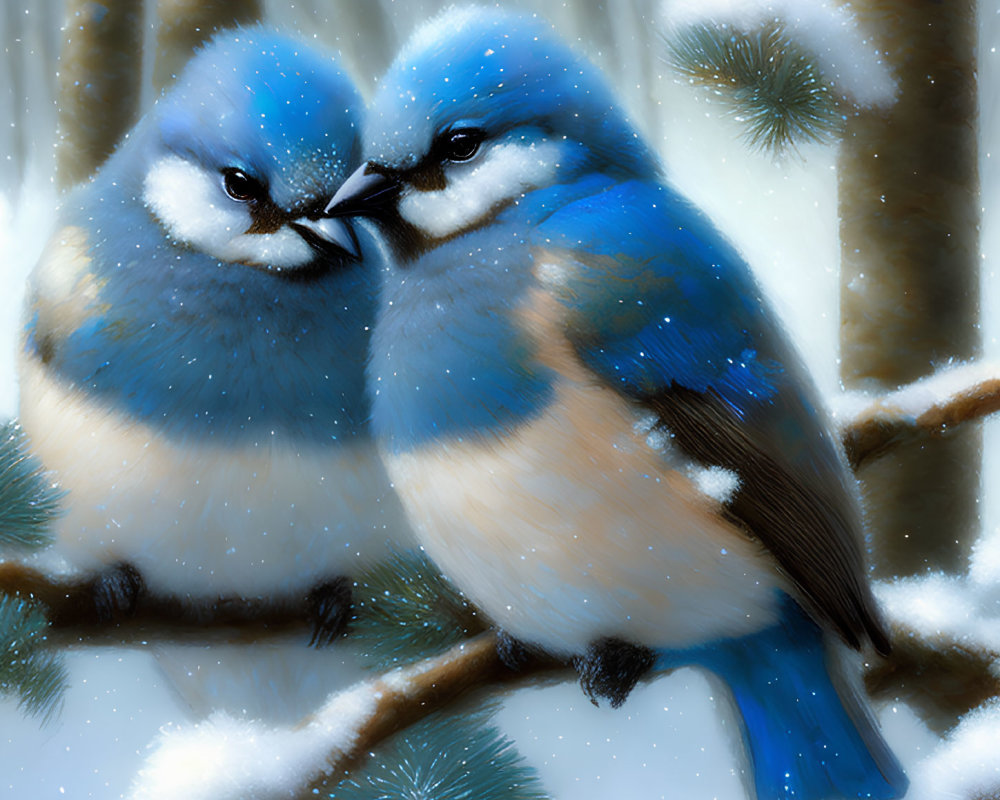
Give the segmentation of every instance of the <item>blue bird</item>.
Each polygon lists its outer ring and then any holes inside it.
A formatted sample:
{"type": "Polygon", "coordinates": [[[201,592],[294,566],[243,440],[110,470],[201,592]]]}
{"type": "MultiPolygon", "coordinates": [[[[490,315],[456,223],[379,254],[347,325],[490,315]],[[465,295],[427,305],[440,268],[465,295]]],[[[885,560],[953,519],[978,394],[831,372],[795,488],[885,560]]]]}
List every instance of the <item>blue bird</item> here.
{"type": "Polygon", "coordinates": [[[96,599],[106,614],[132,607],[141,592],[196,604],[267,599],[310,603],[318,641],[335,637],[349,610],[349,575],[363,559],[385,553],[387,541],[406,534],[405,522],[369,435],[364,373],[382,256],[372,237],[322,213],[331,195],[359,162],[362,99],[332,58],[284,35],[251,27],[220,35],[205,46],[95,176],[66,197],[54,235],[29,279],[20,363],[21,421],[41,459],[70,493],[57,533],[60,554],[73,568],[109,575],[96,599]]]}
{"type": "Polygon", "coordinates": [[[326,209],[331,215],[371,217],[392,255],[384,276],[369,369],[374,429],[396,489],[421,542],[446,575],[504,632],[502,655],[513,663],[526,647],[574,660],[587,694],[619,705],[645,672],[697,664],[724,679],[736,704],[757,799],[894,798],[905,794],[908,779],[879,733],[844,653],[870,642],[884,654],[890,645],[864,574],[857,493],[813,386],[741,257],[704,216],[665,182],[657,159],[633,128],[593,66],[570,51],[541,22],[491,9],[450,11],[415,34],[383,79],[365,122],[366,163],[345,182],[326,209]]]}

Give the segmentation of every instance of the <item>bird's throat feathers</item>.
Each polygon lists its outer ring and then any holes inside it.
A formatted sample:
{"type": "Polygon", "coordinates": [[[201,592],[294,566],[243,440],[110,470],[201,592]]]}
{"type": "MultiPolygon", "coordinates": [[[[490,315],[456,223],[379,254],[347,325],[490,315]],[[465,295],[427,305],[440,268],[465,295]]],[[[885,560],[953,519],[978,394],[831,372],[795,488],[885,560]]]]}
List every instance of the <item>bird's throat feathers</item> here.
{"type": "Polygon", "coordinates": [[[488,437],[502,434],[542,412],[550,399],[555,373],[538,359],[538,345],[533,331],[525,327],[518,313],[534,284],[533,274],[518,260],[531,257],[526,247],[505,247],[494,242],[472,249],[460,239],[434,249],[409,268],[388,271],[373,337],[369,381],[373,397],[373,429],[393,451],[403,452],[439,437],[488,437]]]}

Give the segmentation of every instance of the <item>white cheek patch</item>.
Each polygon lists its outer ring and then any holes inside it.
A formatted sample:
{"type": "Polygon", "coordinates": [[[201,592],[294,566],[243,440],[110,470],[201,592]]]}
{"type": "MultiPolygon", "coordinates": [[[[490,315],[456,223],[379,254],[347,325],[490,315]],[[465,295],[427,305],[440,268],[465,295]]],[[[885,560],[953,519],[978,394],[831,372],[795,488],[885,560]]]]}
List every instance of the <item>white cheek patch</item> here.
{"type": "Polygon", "coordinates": [[[228,199],[221,190],[221,177],[177,156],[168,156],[154,163],[146,177],[144,188],[144,201],[175,238],[216,256],[235,238],[243,234],[253,224],[247,208],[228,199]]]}
{"type": "Polygon", "coordinates": [[[225,248],[214,254],[223,259],[258,266],[272,266],[278,268],[294,268],[304,266],[315,260],[316,254],[300,235],[288,227],[283,225],[277,232],[266,234],[242,234],[232,239],[225,248]]]}
{"type": "Polygon", "coordinates": [[[552,179],[558,167],[558,147],[553,144],[512,144],[496,145],[487,152],[481,163],[470,169],[465,165],[453,166],[447,176],[448,186],[442,190],[429,192],[410,190],[399,203],[400,215],[418,229],[436,238],[446,237],[469,227],[482,219],[498,204],[518,197],[526,190],[543,185],[552,179]]]}
{"type": "Polygon", "coordinates": [[[221,189],[221,176],[177,156],[168,156],[154,163],[147,175],[144,186],[144,201],[174,238],[221,260],[260,266],[295,267],[310,263],[314,257],[313,249],[288,226],[267,234],[245,234],[253,222],[247,207],[228,198],[221,189]]]}

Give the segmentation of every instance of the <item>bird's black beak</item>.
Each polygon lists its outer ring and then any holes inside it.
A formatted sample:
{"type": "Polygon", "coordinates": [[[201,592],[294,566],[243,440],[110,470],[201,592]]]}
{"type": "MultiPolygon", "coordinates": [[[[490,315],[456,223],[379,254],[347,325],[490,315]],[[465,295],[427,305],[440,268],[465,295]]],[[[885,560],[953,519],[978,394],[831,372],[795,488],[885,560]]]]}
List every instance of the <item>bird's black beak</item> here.
{"type": "Polygon", "coordinates": [[[380,217],[388,210],[398,197],[401,187],[399,180],[394,174],[378,165],[368,162],[360,167],[348,177],[331,199],[324,212],[330,217],[353,216],[380,217]]]}
{"type": "Polygon", "coordinates": [[[348,221],[329,217],[321,217],[317,219],[303,217],[290,222],[289,226],[294,230],[317,252],[328,257],[345,258],[357,261],[361,256],[358,240],[348,221]]]}

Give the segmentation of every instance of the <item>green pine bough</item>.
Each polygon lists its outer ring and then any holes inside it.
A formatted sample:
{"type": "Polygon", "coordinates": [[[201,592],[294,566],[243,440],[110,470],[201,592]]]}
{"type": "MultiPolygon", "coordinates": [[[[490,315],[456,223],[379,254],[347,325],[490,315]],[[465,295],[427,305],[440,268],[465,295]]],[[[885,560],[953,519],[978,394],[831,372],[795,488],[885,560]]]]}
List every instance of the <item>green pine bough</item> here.
{"type": "Polygon", "coordinates": [[[11,595],[0,595],[0,696],[15,696],[21,709],[25,714],[47,720],[55,713],[67,684],[66,670],[60,657],[49,648],[46,633],[49,623],[43,609],[38,604],[11,595]]]}
{"type": "Polygon", "coordinates": [[[393,553],[358,576],[353,589],[354,616],[351,620],[348,641],[352,643],[367,667],[379,672],[437,654],[460,641],[483,631],[487,627],[477,615],[475,610],[445,578],[422,552],[413,550],[393,553]]]}
{"type": "MultiPolygon", "coordinates": [[[[437,712],[384,741],[366,762],[338,784],[326,780],[319,795],[340,800],[407,800],[415,797],[448,800],[475,797],[481,800],[546,800],[547,796],[534,770],[525,763],[512,742],[489,722],[497,703],[481,700],[459,712],[437,712]]],[[[487,629],[475,611],[420,550],[395,552],[358,576],[354,586],[354,614],[347,639],[370,671],[379,673],[432,656],[487,629]]]]}
{"type": "MultiPolygon", "coordinates": [[[[48,720],[58,706],[67,683],[65,668],[60,657],[50,648],[46,634],[49,624],[44,608],[37,602],[13,595],[0,594],[0,696],[15,696],[25,714],[48,720]]],[[[43,467],[28,450],[25,434],[14,420],[0,427],[0,557],[10,553],[24,553],[42,548],[51,542],[50,524],[59,512],[59,503],[62,493],[47,480],[43,467]]]]}
{"type": "Polygon", "coordinates": [[[491,706],[466,714],[436,713],[387,740],[364,766],[342,782],[326,796],[335,800],[410,800],[415,797],[436,800],[546,800],[547,796],[536,773],[515,750],[512,742],[491,724],[489,719],[495,708],[491,706]]]}
{"type": "Polygon", "coordinates": [[[25,434],[16,421],[8,421],[0,430],[0,548],[38,549],[51,543],[50,528],[52,521],[59,513],[59,502],[63,492],[47,481],[42,464],[29,452],[25,434]]]}
{"type": "Polygon", "coordinates": [[[828,143],[836,140],[843,128],[844,118],[832,88],[809,53],[796,43],[779,22],[769,21],[750,31],[740,31],[726,24],[692,24],[674,31],[666,41],[668,63],[693,83],[710,88],[726,100],[735,119],[744,125],[744,136],[749,146],[778,155],[804,142],[828,143]]]}

